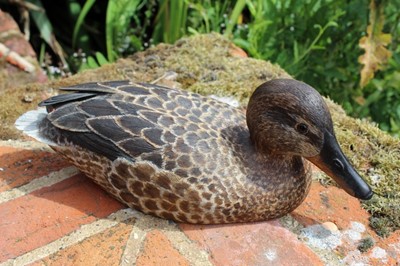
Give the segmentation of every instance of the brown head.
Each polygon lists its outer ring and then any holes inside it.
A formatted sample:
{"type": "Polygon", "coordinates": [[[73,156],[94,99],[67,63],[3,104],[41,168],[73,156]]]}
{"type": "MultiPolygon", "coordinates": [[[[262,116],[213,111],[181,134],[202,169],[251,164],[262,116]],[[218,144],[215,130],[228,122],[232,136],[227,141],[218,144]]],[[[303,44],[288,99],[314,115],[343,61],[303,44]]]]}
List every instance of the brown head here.
{"type": "Polygon", "coordinates": [[[373,192],[369,186],[350,164],[340,148],[335,136],[331,117],[326,104],[320,94],[310,86],[302,82],[291,79],[275,79],[260,85],[255,91],[250,99],[247,110],[247,123],[252,140],[258,151],[263,153],[292,156],[302,156],[316,165],[331,177],[347,192],[351,195],[361,199],[371,199],[373,192]]]}

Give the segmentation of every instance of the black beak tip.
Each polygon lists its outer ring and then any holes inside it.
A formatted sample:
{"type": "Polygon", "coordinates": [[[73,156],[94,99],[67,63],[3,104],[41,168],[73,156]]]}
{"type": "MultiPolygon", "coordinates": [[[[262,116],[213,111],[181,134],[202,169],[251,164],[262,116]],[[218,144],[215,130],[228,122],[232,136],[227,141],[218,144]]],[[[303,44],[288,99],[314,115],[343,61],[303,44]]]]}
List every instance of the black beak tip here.
{"type": "Polygon", "coordinates": [[[372,190],[369,190],[367,194],[359,195],[356,197],[362,200],[368,200],[372,198],[374,194],[372,190]]]}

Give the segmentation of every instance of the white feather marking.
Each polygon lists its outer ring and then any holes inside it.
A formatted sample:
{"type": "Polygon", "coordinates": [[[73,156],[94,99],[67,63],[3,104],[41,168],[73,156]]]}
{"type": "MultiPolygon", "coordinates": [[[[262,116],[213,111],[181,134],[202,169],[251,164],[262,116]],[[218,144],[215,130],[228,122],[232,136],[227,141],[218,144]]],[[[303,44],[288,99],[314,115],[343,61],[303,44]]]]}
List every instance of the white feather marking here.
{"type": "Polygon", "coordinates": [[[220,102],[222,102],[234,107],[239,107],[240,104],[239,103],[237,99],[236,99],[232,96],[222,96],[210,95],[211,98],[216,100],[220,102]]]}
{"type": "Polygon", "coordinates": [[[39,108],[36,110],[28,111],[19,117],[14,124],[17,129],[21,131],[25,134],[43,143],[50,145],[57,145],[57,144],[42,135],[39,129],[39,125],[40,123],[48,114],[45,108],[39,108]]]}

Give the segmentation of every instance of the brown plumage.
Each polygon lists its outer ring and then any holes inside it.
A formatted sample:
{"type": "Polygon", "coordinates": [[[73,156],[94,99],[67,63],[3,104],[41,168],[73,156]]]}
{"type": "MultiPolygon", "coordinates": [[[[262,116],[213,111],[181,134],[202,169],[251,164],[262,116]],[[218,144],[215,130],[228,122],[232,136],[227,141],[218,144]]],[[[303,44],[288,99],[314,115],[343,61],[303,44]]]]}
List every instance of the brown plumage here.
{"type": "Polygon", "coordinates": [[[347,170],[348,162],[342,160],[336,141],[329,112],[321,96],[312,88],[304,83],[293,80],[274,80],[263,84],[254,93],[250,100],[247,111],[247,126],[245,114],[241,110],[198,94],[147,84],[133,84],[127,81],[120,81],[84,84],[61,89],[74,92],[53,97],[41,103],[50,113],[33,119],[33,112],[27,117],[21,117],[16,123],[17,127],[45,142],[68,159],[89,177],[119,200],[132,208],[160,217],[180,222],[199,223],[205,224],[259,221],[279,217],[295,209],[304,199],[308,193],[311,181],[310,173],[303,157],[315,162],[350,193],[361,198],[371,198],[372,192],[352,168],[347,170]],[[24,126],[27,120],[32,121],[37,133],[30,133],[24,126]],[[328,141],[334,152],[330,159],[325,147],[328,141]]]}

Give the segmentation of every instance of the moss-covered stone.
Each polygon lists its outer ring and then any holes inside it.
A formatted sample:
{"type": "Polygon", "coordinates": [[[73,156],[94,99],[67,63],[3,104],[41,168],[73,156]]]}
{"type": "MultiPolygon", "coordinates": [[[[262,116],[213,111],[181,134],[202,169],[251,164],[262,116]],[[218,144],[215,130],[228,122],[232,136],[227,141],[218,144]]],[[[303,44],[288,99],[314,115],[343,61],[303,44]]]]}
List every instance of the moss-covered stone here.
{"type": "MultiPolygon", "coordinates": [[[[65,79],[50,82],[44,85],[29,85],[9,90],[0,99],[1,113],[0,111],[0,139],[18,138],[21,134],[14,129],[13,124],[16,118],[25,111],[35,108],[36,104],[48,94],[48,89],[72,85],[83,82],[128,79],[135,81],[150,82],[155,81],[159,84],[186,89],[204,94],[229,95],[235,96],[241,103],[245,104],[254,89],[263,82],[275,78],[291,78],[288,74],[278,66],[265,61],[235,56],[238,48],[222,36],[215,34],[196,36],[179,40],[175,45],[162,44],[152,48],[98,69],[86,71],[65,79]],[[28,103],[23,100],[28,93],[33,101],[28,103]]],[[[372,215],[371,224],[379,234],[386,235],[392,231],[400,228],[400,164],[400,140],[392,137],[369,122],[348,117],[341,107],[327,99],[332,114],[338,139],[345,153],[354,165],[373,187],[374,191],[380,194],[362,204],[372,215]]],[[[320,179],[326,183],[328,179],[323,176],[320,179]]]]}
{"type": "Polygon", "coordinates": [[[335,127],[336,134],[339,142],[344,152],[361,175],[364,176],[373,189],[376,194],[371,200],[363,201],[363,207],[371,213],[370,224],[380,236],[386,236],[391,232],[400,229],[400,143],[400,139],[391,136],[385,132],[381,131],[378,127],[369,122],[347,116],[341,107],[328,100],[328,104],[330,108],[335,127]]]}

